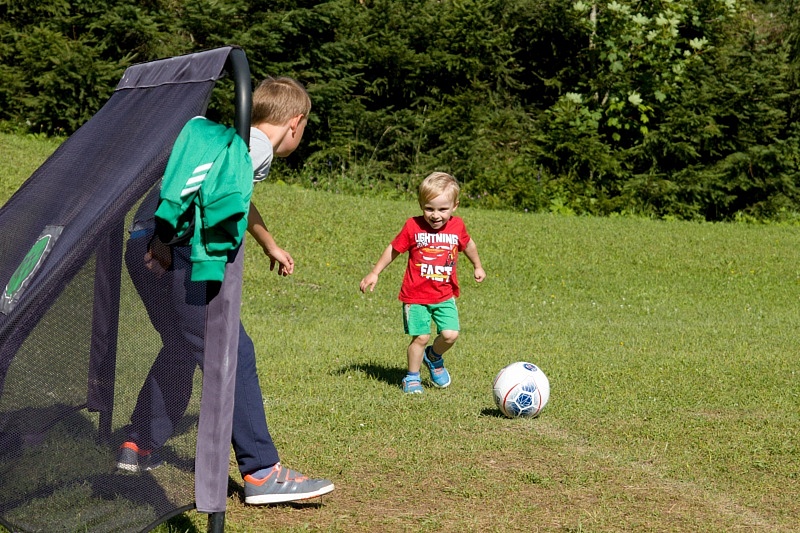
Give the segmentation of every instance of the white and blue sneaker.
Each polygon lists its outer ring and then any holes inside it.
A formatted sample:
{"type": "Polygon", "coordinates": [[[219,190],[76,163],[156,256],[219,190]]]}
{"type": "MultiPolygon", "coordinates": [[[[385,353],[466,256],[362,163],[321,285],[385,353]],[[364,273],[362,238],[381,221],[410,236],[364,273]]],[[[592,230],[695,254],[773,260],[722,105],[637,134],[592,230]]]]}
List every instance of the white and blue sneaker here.
{"type": "Polygon", "coordinates": [[[449,373],[445,367],[443,357],[440,357],[437,361],[433,362],[429,359],[429,355],[432,351],[432,346],[427,346],[423,357],[423,361],[428,368],[431,374],[431,379],[435,386],[441,388],[447,387],[451,383],[451,379],[449,373]]]}
{"type": "Polygon", "coordinates": [[[419,379],[406,376],[402,381],[403,385],[403,389],[404,393],[409,394],[423,394],[423,388],[419,379]]]}

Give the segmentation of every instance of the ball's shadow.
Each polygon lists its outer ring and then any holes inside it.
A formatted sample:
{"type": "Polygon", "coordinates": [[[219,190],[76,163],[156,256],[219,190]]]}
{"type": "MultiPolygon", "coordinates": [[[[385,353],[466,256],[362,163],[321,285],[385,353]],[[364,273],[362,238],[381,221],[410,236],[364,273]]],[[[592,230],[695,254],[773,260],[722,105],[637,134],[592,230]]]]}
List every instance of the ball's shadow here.
{"type": "Polygon", "coordinates": [[[506,418],[498,408],[485,408],[480,411],[480,416],[486,417],[499,418],[506,418]]]}

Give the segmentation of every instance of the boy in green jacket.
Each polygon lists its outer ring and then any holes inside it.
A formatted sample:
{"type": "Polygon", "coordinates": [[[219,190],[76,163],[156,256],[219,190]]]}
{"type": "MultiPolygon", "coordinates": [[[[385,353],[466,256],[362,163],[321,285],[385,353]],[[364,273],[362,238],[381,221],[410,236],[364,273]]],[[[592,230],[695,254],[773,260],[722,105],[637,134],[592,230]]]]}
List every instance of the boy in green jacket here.
{"type": "MultiPolygon", "coordinates": [[[[205,282],[191,281],[190,245],[168,247],[153,237],[153,225],[147,226],[148,211],[151,220],[155,205],[145,209],[146,200],[133,223],[139,234],[132,233],[126,253],[126,263],[131,276],[164,343],[140,393],[132,416],[127,440],[119,449],[117,468],[135,472],[149,470],[160,464],[156,452],[172,434],[188,403],[195,366],[202,365],[205,282]],[[195,292],[201,296],[194,304],[187,302],[195,292]]],[[[254,344],[240,323],[234,406],[232,443],[244,482],[245,503],[257,505],[303,500],[320,496],[334,490],[333,482],[323,479],[312,479],[281,465],[278,454],[268,430],[257,372],[254,344]]],[[[258,85],[253,94],[250,150],[255,182],[266,178],[274,156],[287,157],[297,148],[303,136],[311,102],[303,86],[291,78],[269,78],[258,85]]],[[[278,275],[287,276],[294,272],[295,263],[290,254],[278,246],[255,205],[250,202],[246,229],[270,260],[270,270],[277,268],[278,275]]]]}

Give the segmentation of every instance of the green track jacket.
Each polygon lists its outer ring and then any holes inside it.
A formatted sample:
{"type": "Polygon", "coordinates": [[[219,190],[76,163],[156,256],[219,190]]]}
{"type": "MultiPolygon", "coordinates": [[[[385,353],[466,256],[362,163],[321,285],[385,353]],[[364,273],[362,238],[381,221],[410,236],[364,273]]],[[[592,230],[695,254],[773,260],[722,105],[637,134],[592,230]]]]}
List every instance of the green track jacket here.
{"type": "Polygon", "coordinates": [[[191,242],[192,281],[222,281],[229,253],[240,245],[247,227],[247,218],[253,185],[253,168],[247,145],[235,130],[202,117],[195,117],[187,122],[175,141],[162,182],[159,205],[155,213],[156,222],[160,235],[181,236],[192,230],[191,242]]]}

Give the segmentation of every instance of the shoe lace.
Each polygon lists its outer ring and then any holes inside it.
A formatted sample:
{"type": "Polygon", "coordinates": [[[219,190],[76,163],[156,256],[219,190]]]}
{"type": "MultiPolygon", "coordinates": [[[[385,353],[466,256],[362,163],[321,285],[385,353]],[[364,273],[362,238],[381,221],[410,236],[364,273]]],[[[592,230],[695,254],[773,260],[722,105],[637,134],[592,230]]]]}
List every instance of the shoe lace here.
{"type": "Polygon", "coordinates": [[[278,480],[280,482],[302,482],[308,480],[309,478],[301,473],[297,471],[288,468],[284,468],[281,466],[277,466],[280,470],[278,480]]]}

